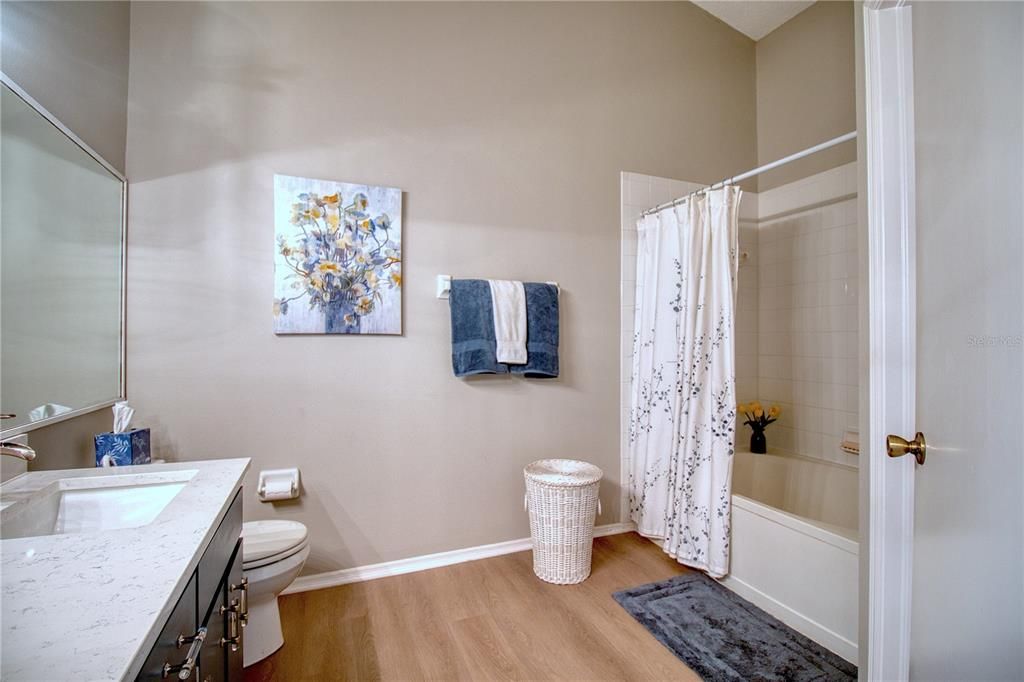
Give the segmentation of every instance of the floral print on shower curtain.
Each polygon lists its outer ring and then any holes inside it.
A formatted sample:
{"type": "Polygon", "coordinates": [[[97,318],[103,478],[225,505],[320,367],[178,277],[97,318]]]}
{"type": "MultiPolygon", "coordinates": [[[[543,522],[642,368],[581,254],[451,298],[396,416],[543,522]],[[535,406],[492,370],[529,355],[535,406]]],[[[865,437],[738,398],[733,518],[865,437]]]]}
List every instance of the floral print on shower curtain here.
{"type": "Polygon", "coordinates": [[[631,517],[642,535],[663,540],[663,550],[681,562],[719,578],[729,572],[731,480],[736,418],[734,326],[738,256],[738,208],[742,190],[731,186],[694,197],[681,204],[641,218],[638,224],[638,249],[635,326],[629,442],[630,454],[629,500],[631,517]]]}

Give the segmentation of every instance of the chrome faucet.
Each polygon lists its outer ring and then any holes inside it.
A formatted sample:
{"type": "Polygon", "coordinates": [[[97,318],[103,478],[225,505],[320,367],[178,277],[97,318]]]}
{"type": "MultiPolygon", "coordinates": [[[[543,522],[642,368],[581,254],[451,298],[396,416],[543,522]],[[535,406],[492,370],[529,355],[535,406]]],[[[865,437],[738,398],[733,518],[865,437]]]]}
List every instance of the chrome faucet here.
{"type": "Polygon", "coordinates": [[[35,451],[29,446],[6,441],[0,443],[0,455],[12,456],[27,461],[31,461],[35,459],[36,455],[35,451]]]}
{"type": "MultiPolygon", "coordinates": [[[[36,455],[35,451],[29,446],[13,442],[3,441],[0,444],[0,455],[11,456],[27,461],[31,461],[35,459],[36,455]]],[[[8,419],[16,417],[14,414],[0,414],[0,419],[8,419]]]]}

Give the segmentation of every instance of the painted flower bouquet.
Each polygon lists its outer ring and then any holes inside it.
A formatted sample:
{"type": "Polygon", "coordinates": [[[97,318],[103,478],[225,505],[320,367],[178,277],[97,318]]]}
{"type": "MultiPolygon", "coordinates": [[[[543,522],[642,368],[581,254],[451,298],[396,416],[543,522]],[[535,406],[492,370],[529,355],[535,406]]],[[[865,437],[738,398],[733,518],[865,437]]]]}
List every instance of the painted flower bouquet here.
{"type": "Polygon", "coordinates": [[[383,288],[400,288],[402,281],[400,247],[390,234],[392,227],[390,218],[385,212],[372,217],[368,211],[369,200],[365,194],[357,192],[347,204],[339,192],[327,195],[303,192],[291,206],[290,222],[298,231],[291,240],[279,234],[276,247],[290,270],[291,287],[299,292],[293,296],[274,299],[275,315],[286,315],[292,301],[308,296],[308,305],[325,313],[326,333],[359,333],[360,319],[372,312],[381,301],[383,288]]]}
{"type": "Polygon", "coordinates": [[[750,445],[750,452],[758,454],[766,454],[766,440],[764,432],[767,426],[776,421],[781,412],[781,408],[777,405],[772,405],[766,412],[759,401],[748,403],[739,404],[736,409],[747,418],[744,424],[749,425],[752,430],[750,445]]]}

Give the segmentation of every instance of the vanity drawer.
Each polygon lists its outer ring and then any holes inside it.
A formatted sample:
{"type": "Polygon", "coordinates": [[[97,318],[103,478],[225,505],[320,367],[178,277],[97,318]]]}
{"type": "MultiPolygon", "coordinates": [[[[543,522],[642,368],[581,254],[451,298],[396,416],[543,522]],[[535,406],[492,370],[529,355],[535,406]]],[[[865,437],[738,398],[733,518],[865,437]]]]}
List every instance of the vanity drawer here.
{"type": "MultiPolygon", "coordinates": [[[[179,637],[189,638],[195,635],[197,622],[196,591],[196,576],[193,574],[177,604],[173,610],[143,666],[137,678],[139,680],[157,680],[168,679],[164,674],[165,665],[174,666],[182,664],[188,655],[190,647],[185,641],[180,646],[178,641],[179,637]]],[[[178,676],[176,671],[168,677],[177,680],[178,676]]],[[[189,679],[196,679],[194,672],[189,679]]]]}
{"type": "Polygon", "coordinates": [[[197,571],[198,582],[197,586],[199,617],[205,619],[215,598],[226,570],[230,563],[242,530],[242,505],[241,490],[235,496],[215,535],[200,561],[197,571]]]}

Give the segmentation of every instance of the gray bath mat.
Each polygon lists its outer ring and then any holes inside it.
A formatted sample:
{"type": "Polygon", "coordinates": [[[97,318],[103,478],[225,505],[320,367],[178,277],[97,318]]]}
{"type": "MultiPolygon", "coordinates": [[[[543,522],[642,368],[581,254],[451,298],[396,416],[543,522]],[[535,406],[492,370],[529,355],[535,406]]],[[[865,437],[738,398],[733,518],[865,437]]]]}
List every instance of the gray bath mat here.
{"type": "Polygon", "coordinates": [[[852,681],[858,679],[856,667],[720,585],[703,574],[694,572],[615,593],[613,598],[678,657],[705,680],[810,681],[852,681]]]}

